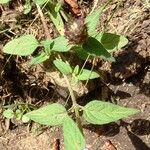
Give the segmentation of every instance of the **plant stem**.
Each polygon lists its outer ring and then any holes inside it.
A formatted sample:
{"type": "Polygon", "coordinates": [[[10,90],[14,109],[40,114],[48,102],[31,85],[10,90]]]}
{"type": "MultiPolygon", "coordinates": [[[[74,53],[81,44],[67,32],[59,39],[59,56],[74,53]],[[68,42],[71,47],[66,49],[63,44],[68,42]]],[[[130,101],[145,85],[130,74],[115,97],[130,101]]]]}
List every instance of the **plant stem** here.
{"type": "Polygon", "coordinates": [[[64,75],[64,77],[66,81],[68,88],[71,98],[72,101],[72,105],[74,109],[76,118],[76,123],[77,123],[79,128],[83,135],[83,129],[82,129],[80,117],[78,104],[77,104],[75,95],[72,88],[70,83],[66,75],[64,75]]]}
{"type": "Polygon", "coordinates": [[[40,7],[37,3],[36,6],[39,14],[40,15],[43,26],[45,33],[45,35],[47,39],[51,39],[51,38],[48,27],[47,26],[44,16],[40,7]]]}

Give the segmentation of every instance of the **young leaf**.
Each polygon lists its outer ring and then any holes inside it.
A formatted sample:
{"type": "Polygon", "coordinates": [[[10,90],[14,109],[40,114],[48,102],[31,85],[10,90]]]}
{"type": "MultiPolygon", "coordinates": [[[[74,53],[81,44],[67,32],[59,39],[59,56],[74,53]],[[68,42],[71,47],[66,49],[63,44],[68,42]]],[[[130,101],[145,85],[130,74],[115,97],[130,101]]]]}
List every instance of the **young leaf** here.
{"type": "Polygon", "coordinates": [[[81,73],[78,75],[77,76],[78,80],[83,80],[94,79],[100,77],[99,74],[98,74],[95,72],[90,70],[84,69],[83,69],[81,73]]]}
{"type": "Polygon", "coordinates": [[[49,55],[51,53],[53,45],[54,45],[54,40],[50,39],[52,40],[49,39],[45,39],[47,40],[41,41],[42,46],[44,46],[44,50],[47,55],[49,55]]]}
{"type": "Polygon", "coordinates": [[[9,109],[8,109],[3,112],[3,116],[7,118],[8,119],[12,119],[14,117],[14,113],[13,110],[9,109]]]}
{"type": "Polygon", "coordinates": [[[45,48],[45,52],[49,54],[51,51],[65,52],[69,51],[72,45],[70,45],[68,39],[67,40],[64,36],[60,36],[54,39],[49,40],[49,39],[46,40],[41,42],[41,43],[44,47],[45,48]]]}
{"type": "Polygon", "coordinates": [[[73,71],[73,74],[77,75],[79,72],[79,65],[76,65],[76,66],[73,71]]]}
{"type": "Polygon", "coordinates": [[[0,0],[0,4],[5,4],[9,2],[11,0],[0,0]]]}
{"type": "Polygon", "coordinates": [[[69,40],[63,36],[60,36],[58,37],[54,39],[53,38],[54,43],[52,49],[52,50],[60,52],[65,52],[69,51],[72,45],[69,45],[69,40]]]}
{"type": "Polygon", "coordinates": [[[23,115],[21,119],[23,123],[26,123],[30,121],[30,117],[29,119],[26,115],[23,115]]]}
{"type": "Polygon", "coordinates": [[[81,150],[85,148],[85,141],[83,136],[77,125],[70,117],[66,117],[64,120],[63,125],[63,132],[64,138],[65,150],[81,150]]]}
{"type": "Polygon", "coordinates": [[[128,44],[129,41],[128,40],[125,36],[120,36],[120,40],[118,44],[118,47],[117,48],[119,49],[123,47],[128,44]]]}
{"type": "Polygon", "coordinates": [[[47,54],[43,52],[37,56],[33,58],[32,59],[30,63],[30,65],[35,65],[40,64],[50,58],[48,57],[50,56],[46,55],[47,54]]]}
{"type": "Polygon", "coordinates": [[[28,14],[31,10],[31,4],[30,0],[26,0],[25,2],[24,9],[24,14],[28,14]]]}
{"type": "Polygon", "coordinates": [[[98,101],[99,100],[95,100],[90,102],[84,107],[83,114],[84,118],[89,122],[93,124],[105,124],[116,121],[120,119],[124,118],[137,113],[140,112],[137,109],[127,108],[112,104],[113,103],[98,101]]]}
{"type": "Polygon", "coordinates": [[[97,26],[99,22],[99,19],[102,13],[103,9],[103,7],[100,7],[98,8],[86,17],[86,21],[88,29],[88,35],[91,36],[95,35],[95,31],[97,26]]]}
{"type": "Polygon", "coordinates": [[[14,55],[27,56],[32,54],[36,49],[39,45],[37,40],[36,39],[33,35],[24,35],[16,39],[14,39],[9,42],[4,46],[3,51],[5,53],[14,55]]]}
{"type": "Polygon", "coordinates": [[[60,34],[60,35],[64,35],[64,23],[60,14],[59,11],[55,11],[55,7],[57,7],[57,5],[52,2],[49,2],[48,5],[48,14],[50,18],[54,24],[56,28],[60,34]]]}
{"type": "Polygon", "coordinates": [[[89,53],[89,54],[94,56],[98,56],[106,60],[111,61],[115,61],[113,57],[111,55],[103,46],[98,40],[92,37],[89,37],[86,43],[84,44],[83,45],[83,49],[89,53]]]}
{"type": "Polygon", "coordinates": [[[48,125],[52,126],[57,125],[61,125],[63,123],[63,119],[66,117],[67,113],[65,108],[60,104],[55,103],[50,105],[49,105],[42,108],[40,108],[37,110],[32,111],[24,115],[34,121],[44,125],[48,125]]]}
{"type": "Polygon", "coordinates": [[[78,79],[76,76],[72,76],[71,81],[72,82],[70,82],[72,86],[76,86],[77,85],[79,80],[78,79]]]}
{"type": "Polygon", "coordinates": [[[59,12],[61,8],[62,5],[61,2],[57,2],[56,6],[55,7],[55,12],[59,12]]]}
{"type": "Polygon", "coordinates": [[[22,117],[22,113],[20,109],[17,109],[15,112],[15,114],[16,120],[20,120],[22,117]]]}
{"type": "Polygon", "coordinates": [[[64,62],[61,60],[57,60],[59,59],[53,61],[53,62],[56,67],[62,74],[66,75],[71,74],[73,70],[72,69],[69,63],[64,62]]]}
{"type": "Polygon", "coordinates": [[[128,42],[127,38],[123,37],[125,36],[120,36],[115,34],[109,33],[103,33],[101,39],[101,41],[100,41],[104,47],[108,50],[112,50],[117,48],[118,49],[119,49],[126,45],[128,42]]]}
{"type": "Polygon", "coordinates": [[[35,3],[41,6],[42,5],[48,1],[49,0],[34,0],[35,3]]]}

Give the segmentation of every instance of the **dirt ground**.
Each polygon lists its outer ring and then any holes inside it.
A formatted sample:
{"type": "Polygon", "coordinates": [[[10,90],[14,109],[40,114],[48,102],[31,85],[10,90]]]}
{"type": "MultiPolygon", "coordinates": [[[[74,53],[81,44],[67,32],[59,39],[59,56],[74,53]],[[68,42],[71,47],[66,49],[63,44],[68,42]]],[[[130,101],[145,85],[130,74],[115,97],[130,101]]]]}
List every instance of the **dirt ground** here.
{"type": "MultiPolygon", "coordinates": [[[[123,0],[119,7],[116,9],[117,5],[117,1],[114,0],[107,10],[102,16],[99,28],[101,29],[110,17],[112,17],[107,27],[108,31],[127,36],[130,41],[126,47],[114,54],[116,59],[115,63],[102,62],[101,66],[96,66],[98,70],[103,70],[105,75],[104,81],[109,87],[109,89],[103,85],[101,81],[98,81],[99,85],[93,90],[78,99],[81,100],[86,101],[86,99],[99,98],[109,99],[116,102],[120,105],[140,109],[140,113],[129,118],[113,123],[101,126],[96,126],[85,123],[83,123],[87,147],[90,150],[111,150],[107,144],[112,145],[107,141],[109,141],[115,146],[117,150],[150,150],[150,2],[147,0],[123,0]],[[108,91],[106,95],[102,95],[104,91],[108,91]],[[114,16],[111,16],[114,9],[115,11],[114,16]]],[[[53,102],[53,99],[58,102],[63,103],[69,92],[60,87],[57,87],[50,82],[48,73],[40,66],[29,68],[27,63],[30,58],[20,58],[12,57],[10,58],[2,53],[2,48],[7,41],[23,33],[33,33],[41,40],[44,36],[44,32],[39,18],[29,27],[36,15],[36,10],[34,7],[31,14],[27,16],[23,15],[21,5],[16,0],[16,3],[4,8],[0,6],[0,57],[0,70],[1,74],[0,79],[0,113],[2,114],[3,106],[19,102],[28,102],[38,106],[40,106],[48,102],[53,102]]],[[[0,150],[54,150],[55,144],[60,145],[60,150],[64,150],[63,142],[62,129],[59,127],[50,127],[40,126],[34,123],[32,124],[24,124],[20,121],[13,120],[9,121],[0,114],[0,150]]],[[[54,29],[54,25],[48,20],[49,31],[52,37],[56,37],[58,33],[54,29]]],[[[84,8],[90,7],[91,9],[92,2],[82,1],[84,8]]],[[[97,6],[101,5],[107,1],[98,1],[97,6]]]]}

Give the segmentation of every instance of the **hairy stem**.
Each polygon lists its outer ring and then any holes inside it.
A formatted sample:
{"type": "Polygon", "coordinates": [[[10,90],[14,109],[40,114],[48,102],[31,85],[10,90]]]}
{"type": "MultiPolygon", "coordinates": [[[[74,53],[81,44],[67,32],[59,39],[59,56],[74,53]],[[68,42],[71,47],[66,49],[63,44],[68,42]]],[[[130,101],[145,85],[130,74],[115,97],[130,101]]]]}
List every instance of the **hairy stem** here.
{"type": "Polygon", "coordinates": [[[83,135],[83,129],[82,129],[80,117],[78,104],[77,104],[75,95],[72,88],[70,83],[66,75],[64,75],[64,77],[66,81],[68,88],[71,98],[72,101],[72,105],[74,109],[76,118],[76,123],[77,123],[79,128],[83,135]]]}

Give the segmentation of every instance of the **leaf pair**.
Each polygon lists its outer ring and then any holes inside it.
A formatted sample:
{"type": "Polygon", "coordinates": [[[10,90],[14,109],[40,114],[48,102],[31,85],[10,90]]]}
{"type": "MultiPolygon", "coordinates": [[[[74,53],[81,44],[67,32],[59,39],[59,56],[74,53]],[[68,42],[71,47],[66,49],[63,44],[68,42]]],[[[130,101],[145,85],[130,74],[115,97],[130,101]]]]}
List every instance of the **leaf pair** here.
{"type": "Polygon", "coordinates": [[[63,127],[63,131],[65,147],[66,150],[80,150],[84,148],[85,146],[85,141],[83,136],[79,129],[77,124],[67,115],[67,112],[65,108],[60,104],[54,103],[56,104],[52,104],[39,109],[28,113],[25,115],[24,116],[29,118],[34,121],[44,125],[54,126],[58,125],[62,125],[63,127]]]}
{"type": "MultiPolygon", "coordinates": [[[[24,116],[29,118],[34,121],[44,125],[54,126],[55,125],[61,125],[63,126],[63,130],[65,147],[66,150],[80,150],[85,148],[85,141],[83,136],[79,129],[77,124],[69,117],[65,108],[60,104],[55,103],[44,107],[37,110],[35,110],[24,115],[24,116]]],[[[111,103],[99,101],[97,100],[93,100],[83,107],[83,115],[86,120],[90,123],[97,124],[104,124],[119,120],[130,115],[132,115],[138,112],[138,110],[129,108],[127,108],[115,105],[111,103]]]]}
{"type": "Polygon", "coordinates": [[[25,123],[29,121],[31,119],[27,118],[29,117],[23,116],[23,112],[19,109],[16,109],[14,112],[12,109],[9,108],[7,109],[3,112],[3,116],[8,119],[11,119],[15,118],[17,120],[21,120],[25,123]]]}
{"type": "Polygon", "coordinates": [[[48,39],[44,41],[41,42],[44,47],[46,51],[46,52],[50,53],[51,51],[64,52],[68,52],[72,46],[73,45],[69,44],[68,38],[67,40],[64,36],[60,36],[54,39],[48,40],[48,39]]]}
{"type": "Polygon", "coordinates": [[[83,44],[82,49],[83,47],[82,52],[81,51],[80,49],[77,50],[77,54],[78,53],[82,53],[80,55],[85,56],[87,58],[86,52],[87,53],[91,56],[96,57],[100,57],[105,60],[107,60],[111,62],[113,62],[115,61],[114,57],[111,56],[110,52],[115,50],[120,49],[125,46],[128,42],[127,38],[123,37],[125,36],[120,36],[115,34],[109,33],[104,32],[104,33],[101,32],[96,35],[96,37],[89,37],[87,41],[83,44]]]}
{"type": "Polygon", "coordinates": [[[86,22],[88,29],[88,35],[92,37],[95,37],[107,50],[111,50],[117,47],[118,49],[121,48],[127,44],[128,42],[127,38],[123,37],[125,36],[120,36],[115,34],[104,32],[105,33],[101,32],[100,33],[96,31],[97,29],[97,28],[99,21],[100,17],[102,14],[105,8],[105,6],[101,6],[103,7],[99,7],[94,11],[86,17],[86,22]]]}
{"type": "Polygon", "coordinates": [[[127,38],[123,37],[125,36],[120,36],[115,34],[104,32],[105,33],[101,32],[100,33],[95,30],[97,30],[97,26],[99,22],[100,16],[101,16],[103,11],[105,7],[106,6],[104,6],[97,8],[97,9],[86,17],[86,22],[88,29],[88,35],[90,36],[87,42],[83,45],[83,49],[85,50],[84,53],[82,52],[79,52],[83,55],[87,55],[85,54],[83,54],[87,52],[92,56],[94,55],[98,57],[100,57],[104,59],[113,62],[111,61],[115,61],[115,60],[108,51],[111,51],[119,49],[125,46],[128,42],[127,38]]]}
{"type": "Polygon", "coordinates": [[[66,75],[70,74],[74,74],[74,75],[77,79],[82,81],[85,80],[97,78],[100,77],[98,76],[100,75],[95,72],[90,70],[84,69],[81,70],[81,72],[79,72],[79,66],[76,66],[74,69],[74,71],[68,62],[63,62],[62,60],[56,59],[58,60],[54,60],[54,62],[53,62],[56,67],[62,74],[66,75]]]}
{"type": "Polygon", "coordinates": [[[46,40],[41,42],[41,44],[38,42],[36,38],[32,35],[24,35],[20,37],[12,40],[5,45],[3,49],[3,52],[9,54],[23,56],[27,56],[32,54],[39,46],[43,46],[44,48],[44,52],[43,52],[32,59],[31,63],[29,64],[34,65],[35,65],[43,62],[48,59],[52,51],[62,52],[66,52],[70,50],[71,46],[70,44],[69,46],[69,41],[64,36],[60,36],[57,38],[50,40],[46,40]]]}
{"type": "Polygon", "coordinates": [[[86,43],[82,46],[84,50],[90,54],[90,56],[97,57],[101,57],[101,58],[112,62],[116,60],[111,56],[111,55],[105,48],[96,38],[90,37],[89,37],[86,43]]]}

